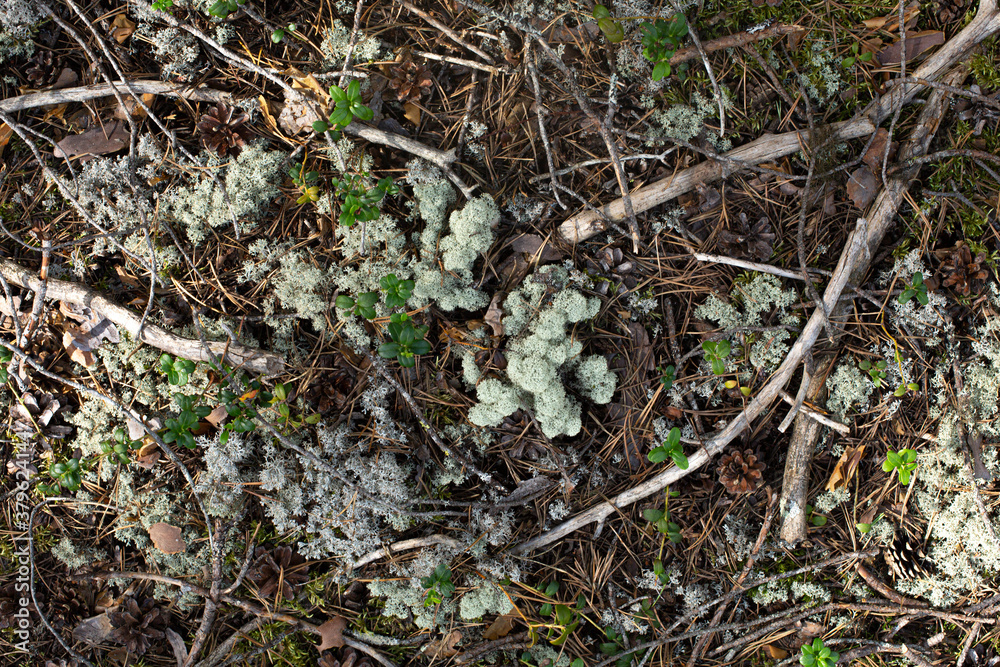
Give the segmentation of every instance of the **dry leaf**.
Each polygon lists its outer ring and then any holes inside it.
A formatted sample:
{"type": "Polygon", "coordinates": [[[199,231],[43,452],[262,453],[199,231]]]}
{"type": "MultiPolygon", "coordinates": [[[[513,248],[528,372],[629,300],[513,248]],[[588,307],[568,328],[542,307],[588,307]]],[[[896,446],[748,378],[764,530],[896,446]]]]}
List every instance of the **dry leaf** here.
{"type": "Polygon", "coordinates": [[[432,659],[440,659],[452,657],[460,652],[455,647],[462,638],[461,632],[457,630],[453,630],[441,639],[430,642],[425,649],[425,655],[432,659]]]}
{"type": "Polygon", "coordinates": [[[847,183],[846,188],[848,195],[856,207],[863,210],[871,203],[876,194],[878,186],[878,180],[872,171],[869,167],[863,166],[855,170],[850,176],[847,183]]]}
{"type": "Polygon", "coordinates": [[[340,616],[335,616],[318,627],[321,638],[321,642],[317,649],[319,653],[331,648],[339,648],[344,646],[344,640],[342,634],[346,626],[346,619],[340,616]]]}
{"type": "Polygon", "coordinates": [[[327,91],[319,82],[314,75],[305,73],[293,67],[290,67],[281,73],[288,76],[293,79],[292,89],[312,91],[314,97],[325,105],[329,102],[330,97],[327,91]]]}
{"type": "Polygon", "coordinates": [[[60,122],[64,122],[64,115],[68,107],[68,103],[63,103],[61,104],[44,106],[43,121],[49,121],[56,120],[60,122]]]}
{"type": "Polygon", "coordinates": [[[92,349],[89,344],[89,337],[76,327],[70,327],[64,332],[63,339],[63,344],[70,356],[71,360],[83,366],[88,367],[92,366],[96,363],[92,349]]]}
{"type": "MultiPolygon", "coordinates": [[[[873,30],[883,29],[890,32],[898,30],[899,24],[899,19],[898,10],[891,14],[884,16],[865,20],[863,23],[868,29],[873,30]]],[[[920,10],[920,6],[918,2],[912,2],[905,8],[903,17],[904,23],[908,26],[919,14],[920,10]]]]}
{"type": "Polygon", "coordinates": [[[118,14],[112,22],[112,37],[120,44],[124,43],[128,38],[134,32],[136,24],[128,19],[124,14],[118,14]]]}
{"type": "Polygon", "coordinates": [[[60,301],[60,311],[69,318],[73,319],[80,323],[79,328],[81,332],[91,338],[90,345],[92,349],[98,347],[104,339],[116,345],[120,340],[117,328],[111,321],[106,319],[100,312],[87,307],[60,301]]]}
{"type": "Polygon", "coordinates": [[[265,123],[270,130],[277,132],[278,130],[278,120],[272,113],[280,113],[282,106],[268,100],[262,95],[258,97],[259,107],[265,120],[265,123]],[[272,107],[274,107],[274,112],[272,112],[272,107]]]}
{"type": "Polygon", "coordinates": [[[493,297],[484,317],[485,322],[491,326],[494,336],[499,337],[504,335],[504,328],[501,319],[503,316],[503,312],[499,305],[502,297],[502,293],[498,291],[493,297]]]}
{"type": "Polygon", "coordinates": [[[208,423],[217,428],[228,419],[229,414],[225,405],[219,405],[205,418],[208,423]]]}
{"type": "Polygon", "coordinates": [[[175,631],[168,627],[165,631],[165,636],[174,653],[177,667],[182,667],[186,661],[188,656],[188,650],[182,637],[175,631]]]}
{"type": "Polygon", "coordinates": [[[421,108],[415,104],[407,101],[404,105],[404,117],[416,126],[419,126],[421,118],[421,108]]]}
{"type": "Polygon", "coordinates": [[[70,87],[75,85],[79,80],[79,75],[73,70],[69,68],[63,68],[60,72],[55,82],[51,87],[51,89],[56,90],[70,87]]]}
{"type": "Polygon", "coordinates": [[[81,134],[68,136],[58,143],[53,153],[56,158],[86,156],[92,157],[116,152],[126,147],[129,143],[130,135],[124,123],[120,121],[115,121],[100,127],[95,127],[81,134]]]}
{"type": "Polygon", "coordinates": [[[789,653],[783,649],[775,645],[771,644],[766,644],[764,648],[770,658],[776,660],[781,660],[787,657],[789,653]]]}
{"type": "MultiPolygon", "coordinates": [[[[133,117],[138,119],[145,118],[147,114],[145,108],[137,101],[135,97],[129,95],[123,97],[123,104],[119,104],[116,108],[113,115],[117,119],[126,121],[130,114],[133,117]]],[[[142,102],[148,109],[155,99],[155,95],[145,92],[142,96],[142,102]]]]}
{"type": "Polygon", "coordinates": [[[96,645],[105,641],[111,634],[113,627],[106,613],[105,613],[83,620],[73,629],[72,633],[75,640],[89,644],[96,645]]]}
{"type": "MultiPolygon", "coordinates": [[[[944,33],[940,31],[920,31],[911,35],[907,33],[906,46],[906,58],[908,62],[912,60],[924,52],[933,47],[944,43],[945,39],[944,33]]],[[[887,47],[877,54],[877,59],[882,66],[901,63],[903,41],[897,41],[887,47]]]]}
{"type": "Polygon", "coordinates": [[[512,631],[514,624],[518,617],[516,615],[509,614],[498,617],[484,632],[482,638],[488,641],[493,641],[507,636],[512,631]]]}
{"type": "Polygon", "coordinates": [[[5,123],[0,123],[0,156],[2,156],[4,148],[8,143],[14,131],[5,123]]]}
{"type": "Polygon", "coordinates": [[[299,100],[292,99],[286,94],[286,102],[282,107],[279,113],[277,122],[280,128],[289,135],[295,135],[306,130],[312,131],[312,124],[317,118],[311,106],[304,102],[299,100]]]}
{"type": "Polygon", "coordinates": [[[155,466],[159,459],[158,444],[147,436],[144,440],[144,444],[139,450],[134,458],[134,463],[143,469],[150,470],[155,466]]]}
{"type": "Polygon", "coordinates": [[[182,533],[181,529],[166,523],[159,522],[151,525],[148,530],[149,536],[156,548],[166,554],[173,554],[185,552],[187,546],[182,537],[182,533]]]}
{"type": "Polygon", "coordinates": [[[541,251],[539,257],[539,261],[543,262],[556,261],[560,260],[565,254],[555,248],[538,234],[525,234],[516,238],[511,242],[511,246],[514,251],[524,253],[533,257],[541,251]]]}
{"type": "Polygon", "coordinates": [[[826,486],[826,491],[833,491],[847,486],[855,475],[862,456],[865,449],[865,444],[858,447],[848,446],[838,461],[834,469],[826,486]]]}

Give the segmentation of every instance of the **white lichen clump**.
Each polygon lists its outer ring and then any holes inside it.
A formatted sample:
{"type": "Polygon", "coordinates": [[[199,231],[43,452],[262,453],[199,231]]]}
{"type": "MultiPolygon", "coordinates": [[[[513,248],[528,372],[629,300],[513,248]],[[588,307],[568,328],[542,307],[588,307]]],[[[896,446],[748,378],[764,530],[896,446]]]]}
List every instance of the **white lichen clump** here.
{"type": "Polygon", "coordinates": [[[507,349],[506,382],[495,378],[484,379],[477,387],[478,404],[469,411],[469,419],[475,425],[494,427],[521,406],[533,413],[546,436],[576,435],[582,427],[580,404],[567,393],[563,377],[572,383],[584,396],[595,402],[608,403],[618,381],[601,356],[580,357],[583,345],[566,330],[570,325],[592,319],[600,309],[600,299],[584,297],[580,292],[567,287],[568,274],[562,267],[550,266],[539,269],[505,300],[503,309],[506,314],[502,321],[506,334],[512,338],[507,349]]]}

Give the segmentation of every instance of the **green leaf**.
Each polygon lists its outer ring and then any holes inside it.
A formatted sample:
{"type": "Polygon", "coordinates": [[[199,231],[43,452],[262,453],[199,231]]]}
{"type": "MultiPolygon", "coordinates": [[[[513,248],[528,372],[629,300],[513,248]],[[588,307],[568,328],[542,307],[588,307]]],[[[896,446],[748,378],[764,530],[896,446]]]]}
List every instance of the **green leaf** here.
{"type": "Polygon", "coordinates": [[[374,116],[373,110],[366,106],[362,105],[357,105],[352,108],[353,115],[358,118],[365,121],[371,121],[374,116]]]}
{"type": "Polygon", "coordinates": [[[312,126],[314,131],[321,134],[326,132],[330,126],[326,121],[319,120],[313,122],[312,126]]]}
{"type": "Polygon", "coordinates": [[[819,527],[824,526],[828,522],[828,518],[820,515],[813,515],[811,519],[812,525],[819,527]]]}
{"type": "Polygon", "coordinates": [[[610,18],[611,14],[607,7],[601,4],[595,4],[592,14],[593,18],[597,19],[610,18]]]}
{"type": "Polygon", "coordinates": [[[717,358],[711,358],[711,367],[714,374],[718,376],[724,375],[726,371],[725,364],[721,359],[717,358]]]}
{"type": "Polygon", "coordinates": [[[728,356],[731,349],[729,340],[723,340],[718,343],[716,350],[719,357],[724,358],[728,356]]]}
{"type": "Polygon", "coordinates": [[[625,33],[623,28],[620,23],[609,18],[598,18],[597,23],[599,28],[609,43],[619,43],[623,41],[625,37],[625,33]]]}
{"type": "Polygon", "coordinates": [[[276,28],[273,32],[271,36],[272,43],[280,43],[283,39],[285,35],[285,31],[281,28],[276,28]]]}
{"type": "Polygon", "coordinates": [[[661,463],[667,459],[669,455],[664,447],[656,447],[650,451],[647,455],[648,460],[653,463],[661,463]]]}
{"type": "Polygon", "coordinates": [[[415,340],[411,345],[411,352],[416,355],[426,354],[431,350],[431,346],[429,342],[425,340],[415,340]]]}
{"type": "Polygon", "coordinates": [[[860,55],[859,58],[862,62],[868,62],[872,60],[873,54],[872,52],[865,52],[860,55]]]}
{"type": "Polygon", "coordinates": [[[677,452],[673,452],[671,455],[674,462],[680,469],[685,470],[689,468],[689,463],[687,457],[682,453],[677,452]]]}
{"type": "Polygon", "coordinates": [[[847,57],[842,62],[842,67],[847,68],[851,67],[856,63],[856,58],[852,57],[847,57]]]}
{"type": "Polygon", "coordinates": [[[857,523],[856,526],[859,532],[863,534],[869,533],[871,529],[871,523],[857,523]]]}
{"type": "Polygon", "coordinates": [[[649,522],[654,523],[662,519],[664,515],[664,511],[659,509],[645,509],[642,513],[644,518],[649,522]]]}
{"type": "Polygon", "coordinates": [[[378,355],[384,358],[391,359],[398,356],[400,348],[396,342],[387,342],[378,347],[378,355]]]}
{"type": "Polygon", "coordinates": [[[344,295],[339,295],[335,301],[335,304],[337,308],[348,310],[354,307],[356,303],[354,299],[348,296],[344,295]]]}
{"type": "Polygon", "coordinates": [[[660,61],[655,66],[652,73],[652,81],[659,81],[670,75],[671,67],[668,61],[660,61]]]}

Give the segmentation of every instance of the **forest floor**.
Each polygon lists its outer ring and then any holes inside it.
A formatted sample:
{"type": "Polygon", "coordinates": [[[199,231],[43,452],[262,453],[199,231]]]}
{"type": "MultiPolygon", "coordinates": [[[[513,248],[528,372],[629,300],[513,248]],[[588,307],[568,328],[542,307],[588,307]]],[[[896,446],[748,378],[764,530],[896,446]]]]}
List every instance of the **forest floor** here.
{"type": "Polygon", "coordinates": [[[1000,289],[1000,165],[1000,13],[994,0],[855,3],[739,0],[681,6],[630,0],[595,6],[553,0],[322,2],[0,0],[0,283],[0,405],[5,405],[3,529],[0,533],[0,663],[14,665],[655,665],[998,665],[1000,465],[1000,289]]]}

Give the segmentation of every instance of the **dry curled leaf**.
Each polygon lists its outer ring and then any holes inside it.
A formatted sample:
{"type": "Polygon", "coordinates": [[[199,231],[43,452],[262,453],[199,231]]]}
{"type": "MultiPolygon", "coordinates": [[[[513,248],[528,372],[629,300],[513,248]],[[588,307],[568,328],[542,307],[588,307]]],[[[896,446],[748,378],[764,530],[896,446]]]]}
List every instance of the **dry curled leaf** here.
{"type": "Polygon", "coordinates": [[[869,167],[864,166],[855,170],[849,177],[846,187],[847,192],[853,203],[856,207],[863,210],[870,204],[875,197],[878,185],[878,179],[869,167]]]}
{"type": "Polygon", "coordinates": [[[826,491],[833,491],[846,487],[855,475],[865,449],[865,444],[858,447],[847,447],[835,467],[826,486],[826,491]]]}
{"type": "MultiPolygon", "coordinates": [[[[905,52],[906,60],[910,61],[929,49],[944,43],[945,39],[944,33],[940,31],[920,31],[906,36],[905,52]]],[[[877,54],[877,59],[881,65],[900,64],[903,54],[903,42],[900,40],[890,45],[877,54]]]]}
{"type": "Polygon", "coordinates": [[[136,24],[128,19],[124,14],[118,14],[112,22],[112,36],[118,44],[122,44],[131,36],[135,29],[136,24]]]}
{"type": "Polygon", "coordinates": [[[319,653],[332,648],[339,648],[344,646],[343,632],[346,627],[346,619],[340,616],[335,616],[318,627],[321,639],[321,642],[317,649],[319,653]]]}
{"type": "Polygon", "coordinates": [[[881,168],[883,160],[886,154],[887,144],[888,146],[888,160],[892,160],[895,154],[899,142],[888,143],[889,135],[888,131],[884,128],[879,128],[876,133],[874,139],[861,159],[876,175],[881,173],[881,168]]]}
{"type": "Polygon", "coordinates": [[[507,614],[499,617],[483,632],[483,640],[492,641],[506,637],[512,631],[514,624],[517,619],[516,615],[507,614]]]}
{"type": "Polygon", "coordinates": [[[493,297],[484,317],[484,321],[492,328],[494,336],[499,337],[504,335],[504,328],[501,320],[503,316],[503,312],[499,305],[502,298],[502,292],[497,292],[493,297]]]}
{"type": "Polygon", "coordinates": [[[455,647],[462,638],[461,632],[457,630],[453,630],[441,639],[430,642],[425,649],[425,655],[431,659],[442,659],[452,657],[460,652],[455,647]]]}
{"type": "Polygon", "coordinates": [[[67,136],[57,144],[53,152],[54,156],[58,158],[83,156],[82,162],[97,156],[113,153],[123,149],[129,144],[130,133],[122,121],[115,121],[91,129],[81,134],[67,136]]]}
{"type": "Polygon", "coordinates": [[[90,338],[77,327],[70,327],[63,333],[63,344],[70,356],[71,360],[83,366],[88,367],[93,366],[96,362],[93,353],[93,349],[90,344],[90,338]]]}
{"type": "Polygon", "coordinates": [[[166,554],[173,554],[185,552],[187,546],[185,542],[182,538],[182,533],[181,529],[166,523],[159,522],[151,525],[148,530],[149,536],[156,548],[160,551],[166,554]]]}

